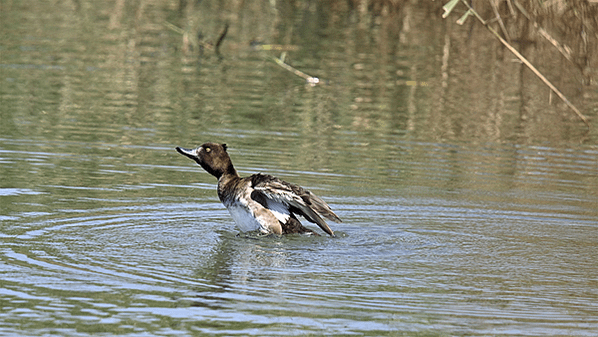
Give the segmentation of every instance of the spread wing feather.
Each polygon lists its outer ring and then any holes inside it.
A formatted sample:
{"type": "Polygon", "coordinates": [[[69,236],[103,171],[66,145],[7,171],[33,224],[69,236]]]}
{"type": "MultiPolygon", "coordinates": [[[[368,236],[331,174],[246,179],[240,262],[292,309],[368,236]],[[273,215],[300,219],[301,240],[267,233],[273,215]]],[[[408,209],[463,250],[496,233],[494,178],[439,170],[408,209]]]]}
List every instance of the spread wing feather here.
{"type": "Polygon", "coordinates": [[[341,220],[324,201],[309,191],[304,189],[300,186],[289,183],[269,175],[256,174],[251,177],[253,190],[252,197],[255,200],[261,200],[268,203],[272,202],[279,203],[289,207],[290,212],[301,215],[311,222],[315,223],[323,230],[330,235],[334,236],[333,232],[322,218],[321,216],[335,222],[341,222],[341,220]]]}

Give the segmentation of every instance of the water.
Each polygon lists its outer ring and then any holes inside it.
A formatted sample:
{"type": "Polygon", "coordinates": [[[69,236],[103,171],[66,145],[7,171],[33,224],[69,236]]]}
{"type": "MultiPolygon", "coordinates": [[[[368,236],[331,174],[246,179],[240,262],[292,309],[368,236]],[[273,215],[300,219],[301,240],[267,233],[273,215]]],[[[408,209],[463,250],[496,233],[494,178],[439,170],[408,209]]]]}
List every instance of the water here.
{"type": "MultiPolygon", "coordinates": [[[[14,3],[2,11],[1,109],[0,166],[0,335],[307,335],[510,335],[595,336],[598,330],[598,139],[595,125],[586,135],[584,125],[558,106],[525,97],[546,95],[543,88],[522,89],[491,78],[451,82],[444,90],[434,62],[445,38],[424,43],[416,37],[431,34],[445,22],[415,5],[405,7],[407,18],[426,25],[412,32],[404,26],[388,39],[375,40],[392,31],[383,19],[368,29],[354,22],[366,19],[309,7],[274,11],[266,4],[218,10],[201,3],[206,14],[191,14],[209,40],[217,37],[227,18],[231,27],[218,59],[211,50],[183,52],[181,37],[164,26],[163,21],[178,23],[176,3],[150,2],[141,8],[83,2],[76,6],[40,3],[32,7],[14,3]],[[254,237],[240,234],[216,195],[216,180],[191,161],[173,151],[175,146],[192,147],[206,141],[226,142],[239,174],[269,173],[306,187],[327,201],[344,222],[330,225],[338,237],[254,237]],[[294,44],[300,50],[288,53],[293,65],[321,78],[325,85],[311,87],[248,46],[255,37],[269,43],[294,44]],[[269,26],[273,14],[301,26],[269,26]],[[401,86],[401,79],[414,76],[426,86],[401,86]],[[475,85],[486,97],[468,96],[475,85]]],[[[510,62],[490,61],[496,76],[513,77],[520,71],[510,62]]],[[[581,101],[587,114],[598,99],[590,89],[581,101]]],[[[456,79],[474,70],[455,66],[456,79]]]]}

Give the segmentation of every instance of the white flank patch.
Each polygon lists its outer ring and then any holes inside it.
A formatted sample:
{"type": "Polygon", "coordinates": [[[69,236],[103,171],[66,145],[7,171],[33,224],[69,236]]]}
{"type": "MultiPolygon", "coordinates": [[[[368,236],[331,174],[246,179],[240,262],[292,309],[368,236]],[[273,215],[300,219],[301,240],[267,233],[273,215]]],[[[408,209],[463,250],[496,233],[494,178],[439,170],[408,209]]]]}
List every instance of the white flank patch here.
{"type": "Polygon", "coordinates": [[[241,204],[234,204],[227,207],[227,208],[233,219],[241,231],[244,232],[254,231],[260,229],[263,231],[262,226],[249,210],[241,204]]]}

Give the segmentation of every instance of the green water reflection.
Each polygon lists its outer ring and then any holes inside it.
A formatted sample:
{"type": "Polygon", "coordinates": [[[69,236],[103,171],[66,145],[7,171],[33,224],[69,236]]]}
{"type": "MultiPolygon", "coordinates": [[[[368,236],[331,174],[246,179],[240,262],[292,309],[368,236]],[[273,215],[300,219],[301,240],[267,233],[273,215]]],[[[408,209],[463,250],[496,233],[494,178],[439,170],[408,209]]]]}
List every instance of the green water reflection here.
{"type": "MultiPolygon", "coordinates": [[[[0,294],[2,298],[0,334],[53,335],[84,335],[98,332],[135,335],[269,334],[454,335],[592,335],[596,330],[596,241],[598,237],[598,137],[595,122],[589,131],[557,102],[550,103],[548,91],[478,27],[461,27],[439,17],[440,3],[406,2],[392,10],[362,7],[349,3],[172,1],[54,2],[3,3],[1,15],[0,103],[0,294]],[[215,179],[174,151],[174,146],[192,147],[207,141],[227,142],[235,165],[242,175],[263,171],[307,187],[328,201],[345,222],[334,226],[338,239],[293,237],[262,239],[240,235],[215,194],[215,179]],[[282,55],[288,64],[322,81],[314,87],[271,60],[282,55]],[[216,56],[214,44],[228,23],[228,32],[216,56]],[[263,44],[281,47],[265,51],[263,44]]],[[[527,45],[527,55],[553,78],[574,78],[545,44],[527,45]]],[[[596,116],[597,88],[563,80],[559,85],[591,118],[596,116]]]]}

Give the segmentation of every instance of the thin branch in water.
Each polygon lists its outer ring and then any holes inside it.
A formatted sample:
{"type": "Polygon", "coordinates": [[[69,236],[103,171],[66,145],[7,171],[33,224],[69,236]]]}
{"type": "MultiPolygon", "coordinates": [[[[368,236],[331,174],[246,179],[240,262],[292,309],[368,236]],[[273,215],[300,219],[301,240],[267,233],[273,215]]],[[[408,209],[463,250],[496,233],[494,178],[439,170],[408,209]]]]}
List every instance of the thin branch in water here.
{"type": "Polygon", "coordinates": [[[319,83],[319,78],[311,76],[302,72],[299,70],[289,65],[282,60],[271,56],[266,56],[273,61],[278,65],[284,69],[298,76],[303,78],[312,86],[314,86],[319,83]]]}
{"type": "Polygon", "coordinates": [[[164,26],[173,31],[179,34],[184,34],[184,30],[173,24],[167,21],[164,21],[163,24],[164,26]]]}
{"type": "Polygon", "coordinates": [[[229,26],[229,25],[230,24],[226,23],[224,28],[222,32],[219,37],[215,46],[215,53],[219,56],[217,57],[222,58],[222,57],[220,53],[219,48],[227,34],[229,26]]]}

